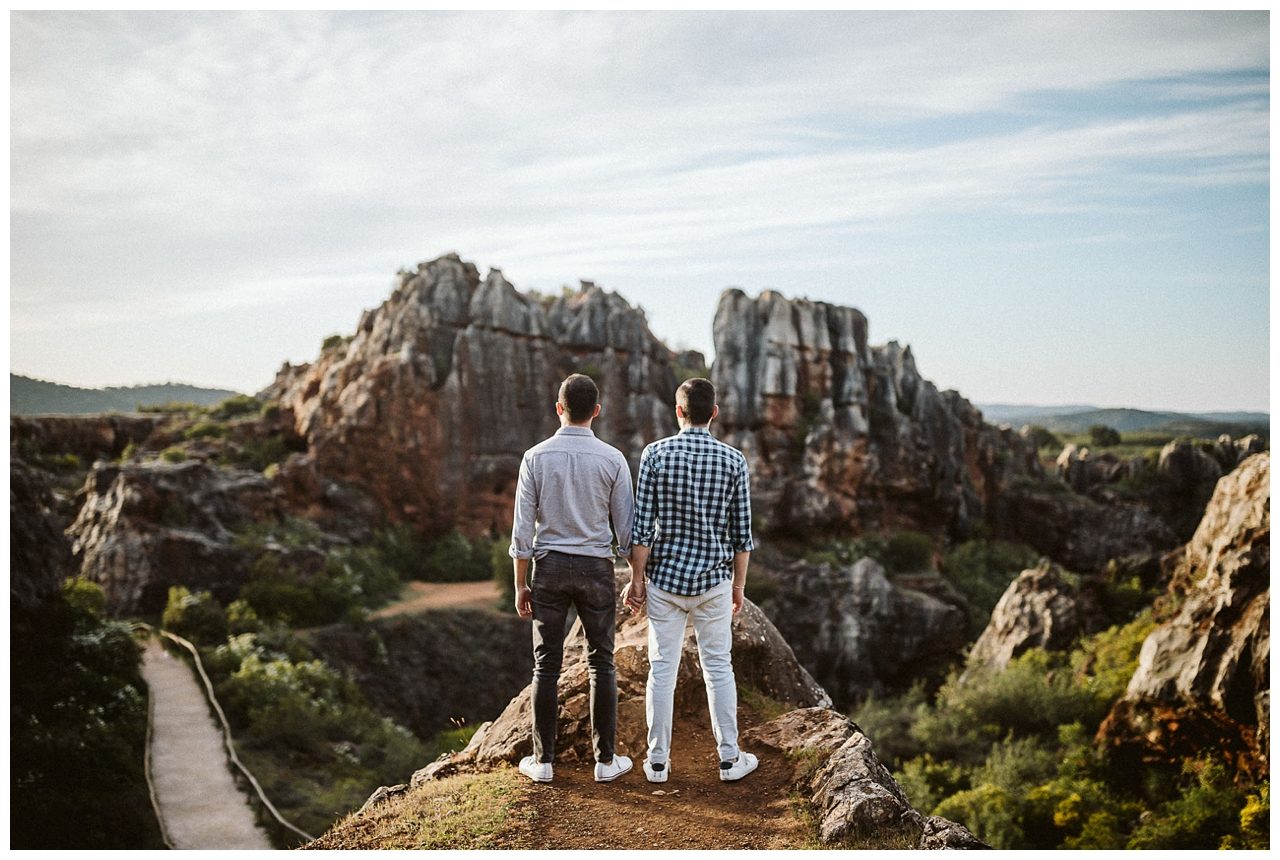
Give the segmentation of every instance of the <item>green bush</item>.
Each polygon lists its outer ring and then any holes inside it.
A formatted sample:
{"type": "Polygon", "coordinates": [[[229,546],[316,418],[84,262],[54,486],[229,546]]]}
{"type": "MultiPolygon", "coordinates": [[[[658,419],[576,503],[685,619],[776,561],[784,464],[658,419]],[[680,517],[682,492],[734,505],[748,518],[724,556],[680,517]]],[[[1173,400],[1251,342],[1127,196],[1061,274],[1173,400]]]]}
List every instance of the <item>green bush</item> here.
{"type": "Polygon", "coordinates": [[[1121,444],[1121,434],[1113,428],[1106,425],[1098,424],[1088,427],[1088,432],[1091,444],[1095,447],[1109,447],[1121,444]]]}
{"type": "Polygon", "coordinates": [[[332,334],[324,339],[322,343],[322,352],[330,350],[342,345],[345,341],[345,337],[340,334],[332,334]]]}
{"type": "Polygon", "coordinates": [[[1215,849],[1228,836],[1238,838],[1241,812],[1245,805],[1245,793],[1233,785],[1220,764],[1208,758],[1188,761],[1182,771],[1191,780],[1179,796],[1143,819],[1134,831],[1127,845],[1131,849],[1215,849]]]}
{"type": "Polygon", "coordinates": [[[251,564],[249,581],[240,589],[239,598],[248,603],[262,621],[305,627],[334,623],[345,617],[350,609],[357,605],[359,599],[358,586],[352,579],[327,567],[314,574],[308,574],[273,553],[263,553],[251,564]]]}
{"type": "Polygon", "coordinates": [[[172,463],[184,462],[187,458],[187,454],[184,448],[177,446],[170,446],[162,451],[160,456],[164,461],[172,463]]]}
{"type": "Polygon", "coordinates": [[[262,438],[251,438],[241,442],[230,458],[232,463],[238,466],[262,472],[270,465],[286,460],[290,452],[281,434],[276,433],[262,438]]]}
{"type": "Polygon", "coordinates": [[[1032,566],[1036,560],[1036,552],[1024,545],[995,540],[971,540],[958,545],[946,552],[941,565],[941,574],[962,593],[969,605],[969,626],[971,635],[976,636],[988,623],[993,609],[1009,585],[1021,571],[1032,566]]]}
{"type": "Polygon", "coordinates": [[[257,398],[249,395],[237,394],[218,403],[210,411],[213,416],[223,420],[239,416],[258,414],[263,405],[257,398]]]}
{"type": "Polygon", "coordinates": [[[139,671],[139,648],[128,625],[102,618],[102,589],[82,579],[74,579],[37,606],[10,605],[10,625],[10,845],[11,849],[160,849],[164,847],[151,805],[143,767],[147,720],[147,690],[139,671]]]}
{"type": "Polygon", "coordinates": [[[1048,448],[1059,450],[1062,448],[1062,442],[1056,435],[1042,425],[1030,425],[1027,430],[1027,434],[1032,442],[1038,450],[1048,448]]]}
{"type": "Polygon", "coordinates": [[[192,592],[184,586],[173,586],[169,588],[167,604],[162,615],[162,627],[199,644],[212,644],[225,639],[228,629],[226,613],[209,591],[192,592]]]}
{"type": "Polygon", "coordinates": [[[852,719],[874,742],[877,755],[882,761],[895,766],[926,751],[918,739],[912,733],[912,727],[928,709],[928,696],[923,683],[918,681],[904,693],[894,696],[869,696],[851,715],[852,719]]]}
{"type": "Polygon", "coordinates": [[[915,573],[933,569],[933,557],[934,549],[932,539],[927,535],[917,531],[903,530],[891,535],[886,543],[884,562],[889,571],[895,573],[915,573]]]}
{"type": "Polygon", "coordinates": [[[228,428],[223,424],[212,421],[201,421],[186,429],[183,434],[184,439],[191,440],[205,438],[219,438],[225,436],[228,428]]]}
{"type": "Polygon", "coordinates": [[[887,541],[881,534],[869,533],[849,539],[838,539],[807,549],[803,556],[805,561],[814,564],[827,564],[836,567],[852,564],[863,558],[872,558],[887,568],[887,541]]]}

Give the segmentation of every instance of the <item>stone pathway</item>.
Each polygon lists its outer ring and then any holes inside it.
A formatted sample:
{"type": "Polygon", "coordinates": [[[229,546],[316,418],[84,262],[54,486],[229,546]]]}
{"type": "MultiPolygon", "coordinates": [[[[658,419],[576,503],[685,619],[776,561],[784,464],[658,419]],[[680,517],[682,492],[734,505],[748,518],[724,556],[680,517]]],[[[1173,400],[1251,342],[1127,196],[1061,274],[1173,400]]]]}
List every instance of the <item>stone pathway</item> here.
{"type": "Polygon", "coordinates": [[[167,653],[159,643],[152,639],[145,649],[142,672],[154,698],[154,719],[151,746],[152,777],[166,831],[177,849],[272,849],[264,832],[256,825],[253,810],[233,779],[226,756],[221,730],[209,709],[199,681],[185,661],[167,653]]]}

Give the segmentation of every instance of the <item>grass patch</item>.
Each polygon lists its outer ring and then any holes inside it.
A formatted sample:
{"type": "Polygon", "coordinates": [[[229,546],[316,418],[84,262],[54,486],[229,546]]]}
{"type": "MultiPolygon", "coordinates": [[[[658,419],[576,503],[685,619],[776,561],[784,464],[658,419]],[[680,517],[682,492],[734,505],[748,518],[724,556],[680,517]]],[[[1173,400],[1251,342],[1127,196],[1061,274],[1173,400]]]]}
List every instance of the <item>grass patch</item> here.
{"type": "Polygon", "coordinates": [[[790,706],[770,697],[761,691],[751,686],[739,684],[738,689],[739,703],[746,706],[756,713],[766,723],[794,709],[790,706]]]}
{"type": "Polygon", "coordinates": [[[489,773],[460,775],[426,783],[363,814],[350,815],[310,847],[320,849],[481,850],[499,848],[498,840],[515,802],[521,798],[527,782],[514,768],[503,768],[489,773]]]}

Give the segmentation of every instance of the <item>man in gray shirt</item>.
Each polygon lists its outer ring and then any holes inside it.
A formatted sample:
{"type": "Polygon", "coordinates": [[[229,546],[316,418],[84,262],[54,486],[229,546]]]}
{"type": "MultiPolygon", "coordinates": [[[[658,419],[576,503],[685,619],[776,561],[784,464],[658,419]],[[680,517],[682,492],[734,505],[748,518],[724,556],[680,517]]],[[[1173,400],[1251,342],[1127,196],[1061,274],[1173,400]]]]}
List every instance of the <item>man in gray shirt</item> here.
{"type": "Polygon", "coordinates": [[[598,387],[589,376],[574,373],[562,382],[555,408],[562,427],[550,438],[524,452],[517,485],[510,556],[514,559],[515,603],[519,616],[533,621],[533,754],[521,760],[520,771],[536,782],[552,781],[558,706],[558,681],[562,666],[566,621],[570,606],[575,607],[587,639],[595,781],[612,781],[632,768],[630,757],[615,754],[617,690],[613,657],[615,624],[614,540],[619,555],[630,556],[633,501],[630,467],[620,451],[596,438],[590,426],[600,412],[598,387]],[[534,565],[530,583],[525,585],[531,559],[534,565]]]}

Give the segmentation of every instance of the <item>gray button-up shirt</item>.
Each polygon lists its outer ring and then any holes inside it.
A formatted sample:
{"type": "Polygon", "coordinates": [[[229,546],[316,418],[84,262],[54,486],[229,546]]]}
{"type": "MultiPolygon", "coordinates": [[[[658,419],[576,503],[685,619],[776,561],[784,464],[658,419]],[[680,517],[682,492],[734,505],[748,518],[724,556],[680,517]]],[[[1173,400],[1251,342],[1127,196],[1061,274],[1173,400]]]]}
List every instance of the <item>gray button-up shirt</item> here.
{"type": "Polygon", "coordinates": [[[517,486],[510,557],[517,558],[541,557],[552,550],[574,555],[612,558],[615,537],[619,555],[630,555],[634,503],[628,462],[619,450],[597,439],[589,427],[564,426],[551,437],[526,451],[521,462],[517,486]]]}

